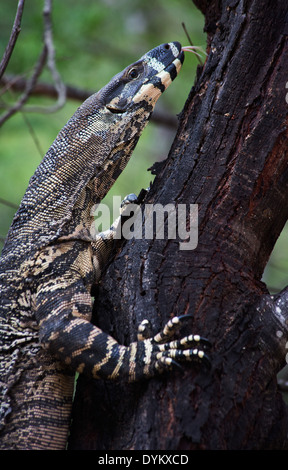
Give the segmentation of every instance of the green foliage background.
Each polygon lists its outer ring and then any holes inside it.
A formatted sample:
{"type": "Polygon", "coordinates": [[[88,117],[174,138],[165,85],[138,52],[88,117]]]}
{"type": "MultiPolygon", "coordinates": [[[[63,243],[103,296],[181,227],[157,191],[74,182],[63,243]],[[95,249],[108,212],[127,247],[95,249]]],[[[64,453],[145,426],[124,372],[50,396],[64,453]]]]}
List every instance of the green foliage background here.
{"type": "MultiPolygon", "coordinates": [[[[57,66],[65,83],[86,90],[96,91],[106,84],[114,75],[133,62],[150,49],[161,43],[177,40],[184,45],[189,44],[181,24],[184,22],[194,44],[206,47],[206,36],[203,32],[204,18],[191,0],[154,0],[153,3],[141,0],[54,0],[53,7],[54,42],[57,58],[57,66]]],[[[29,179],[59,131],[81,103],[70,100],[60,111],[50,114],[19,112],[7,121],[0,129],[0,197],[18,205],[28,184],[29,179]]],[[[145,130],[130,162],[109,195],[110,201],[113,194],[124,196],[132,192],[138,193],[140,189],[149,186],[152,176],[146,169],[156,160],[160,160],[166,157],[175,133],[162,126],[156,125],[151,122],[145,130]]],[[[19,74],[29,78],[40,53],[42,45],[43,25],[42,12],[44,1],[36,0],[26,0],[20,35],[7,70],[8,74],[19,74]]],[[[159,101],[157,108],[175,114],[180,113],[193,83],[198,61],[192,54],[186,54],[185,62],[180,75],[159,101]]],[[[287,232],[284,232],[274,253],[265,274],[265,280],[276,290],[287,284],[288,261],[282,255],[286,252],[287,232]]],[[[18,0],[0,0],[0,58],[3,53],[9,38],[17,7],[18,0]]],[[[5,237],[15,211],[4,204],[0,204],[0,237],[5,237]]],[[[18,96],[10,91],[5,93],[1,92],[1,107],[8,107],[18,96]]],[[[53,103],[52,99],[38,97],[29,99],[29,104],[48,105],[53,103]]],[[[52,81],[48,69],[42,73],[41,80],[52,81]]]]}

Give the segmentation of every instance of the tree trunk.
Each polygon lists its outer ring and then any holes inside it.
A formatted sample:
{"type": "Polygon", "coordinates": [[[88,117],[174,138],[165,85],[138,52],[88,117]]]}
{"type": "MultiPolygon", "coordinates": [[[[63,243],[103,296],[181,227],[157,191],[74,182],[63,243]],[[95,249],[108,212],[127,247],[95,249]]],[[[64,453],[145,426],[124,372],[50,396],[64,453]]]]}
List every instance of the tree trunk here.
{"type": "Polygon", "coordinates": [[[170,153],[157,175],[145,203],[198,204],[199,235],[197,248],[193,250],[179,250],[179,240],[128,240],[108,269],[100,285],[97,300],[97,324],[123,344],[136,340],[137,326],[144,318],[150,319],[155,334],[172,315],[193,314],[193,320],[188,322],[187,331],[201,334],[211,341],[211,369],[190,365],[184,367],[184,373],[175,372],[136,384],[114,384],[80,378],[76,396],[70,449],[287,449],[287,411],[281,395],[277,389],[276,373],[285,365],[286,343],[288,339],[288,288],[272,297],[260,279],[274,245],[288,217],[287,60],[288,55],[287,26],[288,5],[286,0],[222,0],[216,1],[198,0],[194,1],[205,15],[208,38],[208,56],[187,101],[180,120],[178,132],[170,153]]]}

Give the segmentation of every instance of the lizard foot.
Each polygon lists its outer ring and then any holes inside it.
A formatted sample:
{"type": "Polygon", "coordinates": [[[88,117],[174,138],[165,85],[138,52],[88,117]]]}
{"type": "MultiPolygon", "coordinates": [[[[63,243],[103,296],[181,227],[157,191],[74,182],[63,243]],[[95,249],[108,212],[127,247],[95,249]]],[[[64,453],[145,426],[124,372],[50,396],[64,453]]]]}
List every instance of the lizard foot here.
{"type": "Polygon", "coordinates": [[[138,198],[136,194],[132,193],[127,195],[126,195],[122,201],[120,207],[121,209],[125,207],[127,205],[132,203],[133,204],[138,204],[138,198]]]}
{"type": "Polygon", "coordinates": [[[170,341],[171,337],[178,331],[183,324],[184,321],[193,317],[190,315],[184,315],[180,316],[176,316],[167,322],[162,331],[154,336],[152,340],[153,343],[158,345],[159,351],[157,354],[157,361],[155,366],[159,369],[175,365],[179,366],[178,361],[190,361],[203,362],[206,366],[210,367],[210,360],[205,351],[207,348],[211,347],[211,343],[205,338],[197,334],[191,334],[178,340],[170,341]]]}
{"type": "MultiPolygon", "coordinates": [[[[182,338],[173,340],[172,338],[179,330],[185,321],[193,316],[189,315],[178,316],[174,317],[166,323],[162,331],[153,336],[151,334],[151,323],[147,320],[143,320],[138,327],[137,343],[133,343],[131,350],[133,353],[133,364],[135,364],[135,348],[136,346],[142,358],[139,364],[142,362],[143,372],[143,376],[152,376],[156,373],[160,373],[166,370],[177,367],[182,369],[180,364],[184,362],[197,362],[204,365],[209,369],[211,366],[210,357],[205,352],[212,344],[205,338],[198,335],[191,334],[182,338]]],[[[135,370],[131,364],[131,370],[135,370]]],[[[131,375],[130,380],[134,381],[131,375]]]]}
{"type": "Polygon", "coordinates": [[[126,195],[122,201],[120,206],[121,210],[125,208],[128,204],[135,204],[140,205],[142,202],[147,193],[150,189],[151,188],[146,188],[148,189],[141,189],[141,190],[138,195],[138,196],[134,193],[133,193],[126,195]]]}

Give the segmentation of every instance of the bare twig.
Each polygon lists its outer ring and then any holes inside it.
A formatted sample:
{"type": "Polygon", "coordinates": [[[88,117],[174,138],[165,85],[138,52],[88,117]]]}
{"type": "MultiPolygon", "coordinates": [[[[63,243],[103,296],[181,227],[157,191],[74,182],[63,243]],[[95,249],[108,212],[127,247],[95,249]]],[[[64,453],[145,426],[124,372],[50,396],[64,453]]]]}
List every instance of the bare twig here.
{"type": "Polygon", "coordinates": [[[55,52],[53,43],[51,15],[52,7],[52,0],[45,0],[43,12],[44,22],[44,45],[38,61],[34,69],[31,79],[26,81],[24,91],[18,102],[9,108],[6,113],[3,114],[0,119],[0,125],[1,125],[16,112],[23,108],[24,104],[26,103],[34,88],[47,60],[47,64],[53,78],[58,99],[56,104],[47,108],[41,107],[25,107],[24,111],[42,112],[51,113],[56,111],[64,105],[66,100],[66,87],[62,81],[59,73],[56,67],[55,58],[55,52]]]}
{"type": "MultiPolygon", "coordinates": [[[[0,80],[0,85],[3,86],[0,95],[5,93],[6,91],[10,89],[14,91],[22,92],[26,87],[27,79],[20,75],[11,75],[5,74],[0,80]]],[[[54,84],[42,81],[38,81],[31,92],[31,95],[46,96],[54,98],[57,97],[57,91],[54,84]]],[[[68,85],[66,85],[66,97],[78,101],[83,101],[89,97],[89,96],[96,91],[82,89],[68,85]]]]}
{"type": "Polygon", "coordinates": [[[52,27],[52,21],[51,17],[52,9],[52,0],[45,0],[43,12],[44,22],[44,43],[47,49],[47,65],[49,69],[53,79],[55,88],[57,92],[57,101],[55,105],[48,107],[33,107],[25,108],[25,111],[36,112],[48,113],[52,113],[62,108],[66,101],[66,87],[61,78],[56,66],[55,56],[55,52],[53,40],[52,27]]]}
{"type": "Polygon", "coordinates": [[[0,121],[0,126],[10,117],[15,113],[20,110],[27,101],[34,87],[37,80],[41,73],[46,62],[47,54],[47,50],[46,45],[44,45],[37,63],[34,70],[32,77],[27,81],[25,90],[24,92],[16,103],[8,109],[8,111],[1,116],[0,121]]]}
{"type": "Polygon", "coordinates": [[[18,205],[11,202],[5,199],[1,198],[0,199],[0,204],[1,204],[5,205],[14,209],[18,209],[18,205]]]}
{"type": "Polygon", "coordinates": [[[0,65],[0,78],[1,78],[6,69],[13,51],[19,34],[21,29],[20,24],[21,26],[21,22],[24,6],[25,0],[19,0],[17,8],[17,10],[14,22],[10,36],[9,41],[6,48],[2,59],[0,65]]]}
{"type": "MultiPolygon", "coordinates": [[[[182,26],[189,42],[191,46],[195,47],[194,46],[194,45],[187,30],[186,26],[184,22],[182,22],[182,26]]],[[[202,60],[200,56],[196,54],[196,55],[201,66],[203,66],[203,64],[202,60]]]]}
{"type": "Polygon", "coordinates": [[[44,153],[39,140],[35,132],[33,127],[30,122],[26,114],[22,112],[22,114],[21,112],[24,121],[28,129],[32,139],[37,149],[39,155],[42,160],[44,153]]]}

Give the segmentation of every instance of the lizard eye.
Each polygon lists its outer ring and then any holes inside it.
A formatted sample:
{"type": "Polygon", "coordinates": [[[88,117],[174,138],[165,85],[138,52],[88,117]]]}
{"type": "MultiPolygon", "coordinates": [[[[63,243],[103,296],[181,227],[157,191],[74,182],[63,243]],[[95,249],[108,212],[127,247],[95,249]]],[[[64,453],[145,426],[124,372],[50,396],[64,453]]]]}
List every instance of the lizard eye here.
{"type": "Polygon", "coordinates": [[[137,79],[139,75],[139,73],[137,69],[135,68],[133,68],[129,71],[128,76],[129,78],[133,80],[137,79]]]}

